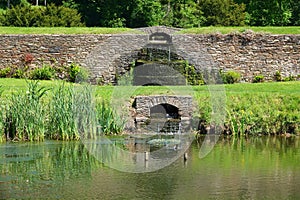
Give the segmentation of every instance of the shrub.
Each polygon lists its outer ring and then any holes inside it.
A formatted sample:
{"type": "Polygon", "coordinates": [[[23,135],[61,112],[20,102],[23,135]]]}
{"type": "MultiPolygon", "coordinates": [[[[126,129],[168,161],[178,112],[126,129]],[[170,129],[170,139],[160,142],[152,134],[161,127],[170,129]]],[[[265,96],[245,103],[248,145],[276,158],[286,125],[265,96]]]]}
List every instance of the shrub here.
{"type": "Polygon", "coordinates": [[[280,73],[280,71],[276,71],[276,72],[274,76],[275,81],[282,81],[281,71],[280,73]]]}
{"type": "Polygon", "coordinates": [[[39,6],[32,6],[29,4],[21,3],[21,4],[11,8],[6,11],[6,13],[1,15],[0,20],[0,24],[7,26],[30,27],[58,27],[62,26],[66,27],[83,26],[85,25],[81,22],[81,16],[76,9],[68,8],[61,6],[56,6],[52,4],[47,5],[47,7],[39,6]]]}
{"type": "Polygon", "coordinates": [[[69,68],[68,71],[69,77],[69,81],[72,82],[78,82],[78,83],[87,81],[88,79],[88,74],[87,70],[74,63],[72,63],[69,68]]]}
{"type": "Polygon", "coordinates": [[[257,83],[264,82],[264,76],[262,75],[256,75],[253,80],[253,83],[257,83]]]}
{"type": "Polygon", "coordinates": [[[230,71],[226,72],[221,72],[221,76],[223,81],[223,83],[227,84],[231,84],[239,82],[241,77],[241,74],[237,72],[233,71],[230,71]]]}
{"type": "Polygon", "coordinates": [[[16,69],[12,75],[12,78],[24,78],[25,76],[25,72],[21,69],[16,69]]]}
{"type": "Polygon", "coordinates": [[[34,59],[33,55],[28,53],[29,54],[25,54],[24,59],[25,65],[31,64],[34,59]]]}
{"type": "Polygon", "coordinates": [[[47,6],[44,12],[44,16],[45,16],[43,21],[41,24],[41,26],[50,27],[69,27],[84,26],[83,22],[82,24],[81,21],[81,16],[76,9],[69,8],[62,6],[55,6],[55,4],[51,4],[47,6]]]}
{"type": "Polygon", "coordinates": [[[45,66],[41,68],[37,68],[32,71],[31,72],[30,79],[37,80],[50,80],[54,78],[55,76],[55,70],[50,66],[45,66]]]}
{"type": "Polygon", "coordinates": [[[0,69],[0,78],[4,78],[9,77],[9,76],[11,72],[11,68],[9,67],[5,67],[7,68],[0,69]]]}
{"type": "Polygon", "coordinates": [[[288,77],[286,77],[282,80],[285,81],[295,81],[296,79],[297,78],[291,75],[288,77]]]}
{"type": "Polygon", "coordinates": [[[21,4],[14,7],[14,5],[10,10],[9,8],[5,14],[4,13],[3,25],[8,26],[28,27],[34,27],[39,26],[39,22],[43,20],[42,8],[40,7],[34,7],[30,5],[26,4],[21,4]]]}

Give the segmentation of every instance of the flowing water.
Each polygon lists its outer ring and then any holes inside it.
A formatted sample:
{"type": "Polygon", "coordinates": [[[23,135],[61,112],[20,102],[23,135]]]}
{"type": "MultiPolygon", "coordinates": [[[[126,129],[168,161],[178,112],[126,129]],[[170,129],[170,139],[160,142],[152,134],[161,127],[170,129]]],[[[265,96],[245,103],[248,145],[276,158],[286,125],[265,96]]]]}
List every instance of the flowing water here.
{"type": "MultiPolygon", "coordinates": [[[[146,173],[126,173],[112,169],[101,163],[91,155],[81,142],[66,142],[48,141],[40,143],[14,143],[0,144],[0,199],[11,198],[87,199],[212,199],[300,199],[300,141],[298,137],[287,138],[279,137],[252,137],[248,139],[239,139],[220,138],[212,151],[205,158],[199,159],[199,151],[203,138],[194,142],[187,151],[188,155],[187,161],[181,157],[170,165],[157,171],[146,173]]],[[[125,149],[130,150],[127,143],[123,144],[123,139],[116,139],[112,145],[118,145],[125,149]]]]}

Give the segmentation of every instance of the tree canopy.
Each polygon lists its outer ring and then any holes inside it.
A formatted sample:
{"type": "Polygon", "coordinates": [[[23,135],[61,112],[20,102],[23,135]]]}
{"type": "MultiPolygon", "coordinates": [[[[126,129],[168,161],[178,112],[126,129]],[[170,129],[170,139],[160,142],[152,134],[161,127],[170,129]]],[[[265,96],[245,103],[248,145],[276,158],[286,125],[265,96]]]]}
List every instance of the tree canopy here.
{"type": "Polygon", "coordinates": [[[164,25],[178,27],[223,26],[240,26],[244,25],[263,26],[271,26],[300,25],[300,0],[0,0],[0,25],[13,26],[80,26],[85,25],[91,27],[101,26],[102,27],[142,27],[158,25],[164,25]],[[17,13],[21,14],[17,24],[12,17],[17,17],[17,13]],[[35,15],[31,13],[33,10],[39,13],[35,15]],[[76,20],[73,23],[67,16],[76,20]],[[44,16],[50,16],[46,20],[44,16]]]}

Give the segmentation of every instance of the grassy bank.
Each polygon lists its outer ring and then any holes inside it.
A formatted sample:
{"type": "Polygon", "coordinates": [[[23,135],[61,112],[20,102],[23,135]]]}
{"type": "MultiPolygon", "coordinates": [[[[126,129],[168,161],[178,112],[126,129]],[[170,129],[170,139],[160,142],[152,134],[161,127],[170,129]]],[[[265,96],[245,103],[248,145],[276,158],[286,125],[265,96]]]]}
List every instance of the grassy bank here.
{"type": "Polygon", "coordinates": [[[243,33],[247,31],[252,31],[256,33],[271,34],[300,34],[300,28],[296,26],[286,27],[274,27],[270,26],[264,27],[219,27],[209,26],[211,27],[207,27],[195,28],[185,29],[179,32],[179,33],[184,34],[207,34],[220,33],[224,34],[233,33],[243,33]]]}
{"type": "Polygon", "coordinates": [[[132,29],[126,28],[109,28],[89,27],[54,27],[56,28],[50,27],[0,27],[0,34],[112,34],[133,33],[140,33],[137,31],[132,29]]]}
{"type": "MultiPolygon", "coordinates": [[[[195,117],[200,118],[201,124],[196,124],[194,128],[201,130],[201,133],[208,133],[203,129],[199,126],[210,127],[214,125],[211,118],[211,109],[210,102],[212,102],[209,86],[193,86],[190,91],[186,92],[187,87],[165,87],[161,86],[137,87],[131,94],[129,88],[119,88],[111,86],[94,86],[82,85],[53,81],[30,82],[27,84],[25,80],[17,79],[0,79],[0,83],[2,92],[1,98],[0,117],[0,137],[3,142],[7,139],[24,140],[42,140],[46,138],[64,140],[77,140],[84,137],[92,138],[100,132],[94,127],[101,127],[101,131],[107,134],[116,134],[122,132],[124,123],[120,116],[116,115],[113,109],[109,104],[112,97],[118,99],[121,91],[129,92],[129,96],[163,94],[175,94],[174,91],[179,91],[180,94],[189,94],[194,96],[194,101],[198,104],[195,110],[195,117]]],[[[247,83],[220,86],[227,92],[220,98],[226,99],[226,114],[225,121],[221,128],[225,134],[242,135],[247,134],[251,135],[266,134],[270,135],[290,133],[291,134],[300,134],[300,81],[296,82],[275,82],[251,84],[247,83]]]]}
{"type": "MultiPolygon", "coordinates": [[[[48,27],[0,27],[0,34],[123,34],[132,33],[139,34],[143,33],[134,29],[124,28],[112,28],[90,27],[54,27],[56,28],[48,27]]],[[[282,27],[221,27],[209,26],[211,27],[191,28],[187,29],[183,29],[177,33],[182,34],[209,34],[220,33],[224,34],[233,33],[242,33],[250,30],[256,33],[280,34],[300,34],[300,26],[282,27]]]]}

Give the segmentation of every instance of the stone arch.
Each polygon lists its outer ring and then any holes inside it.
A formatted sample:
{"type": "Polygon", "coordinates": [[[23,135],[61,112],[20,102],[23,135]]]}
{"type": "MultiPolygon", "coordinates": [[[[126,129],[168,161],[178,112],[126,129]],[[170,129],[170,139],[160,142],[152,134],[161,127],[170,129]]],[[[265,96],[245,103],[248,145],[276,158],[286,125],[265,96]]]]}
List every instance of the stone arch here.
{"type": "Polygon", "coordinates": [[[153,111],[161,115],[165,115],[167,116],[161,116],[161,120],[168,117],[172,117],[166,115],[176,113],[178,116],[172,119],[179,119],[183,125],[183,126],[188,127],[192,118],[193,107],[192,106],[192,96],[179,96],[175,95],[171,96],[161,95],[156,95],[154,96],[139,96],[135,97],[134,106],[136,115],[134,116],[134,120],[137,126],[138,127],[142,126],[150,120],[151,122],[151,115],[153,111]],[[169,108],[166,109],[167,105],[169,108]]]}
{"type": "Polygon", "coordinates": [[[191,64],[195,66],[196,70],[203,71],[217,68],[217,64],[213,60],[210,54],[208,53],[207,48],[195,40],[192,36],[187,35],[173,34],[179,29],[175,29],[166,27],[151,27],[147,28],[138,29],[148,34],[133,34],[113,35],[109,35],[109,37],[92,50],[90,54],[86,58],[85,65],[90,71],[92,83],[100,82],[104,84],[111,83],[116,84],[116,76],[126,73],[131,62],[137,59],[139,51],[149,44],[149,35],[158,32],[169,34],[172,38],[172,46],[171,51],[186,60],[191,64]]]}

